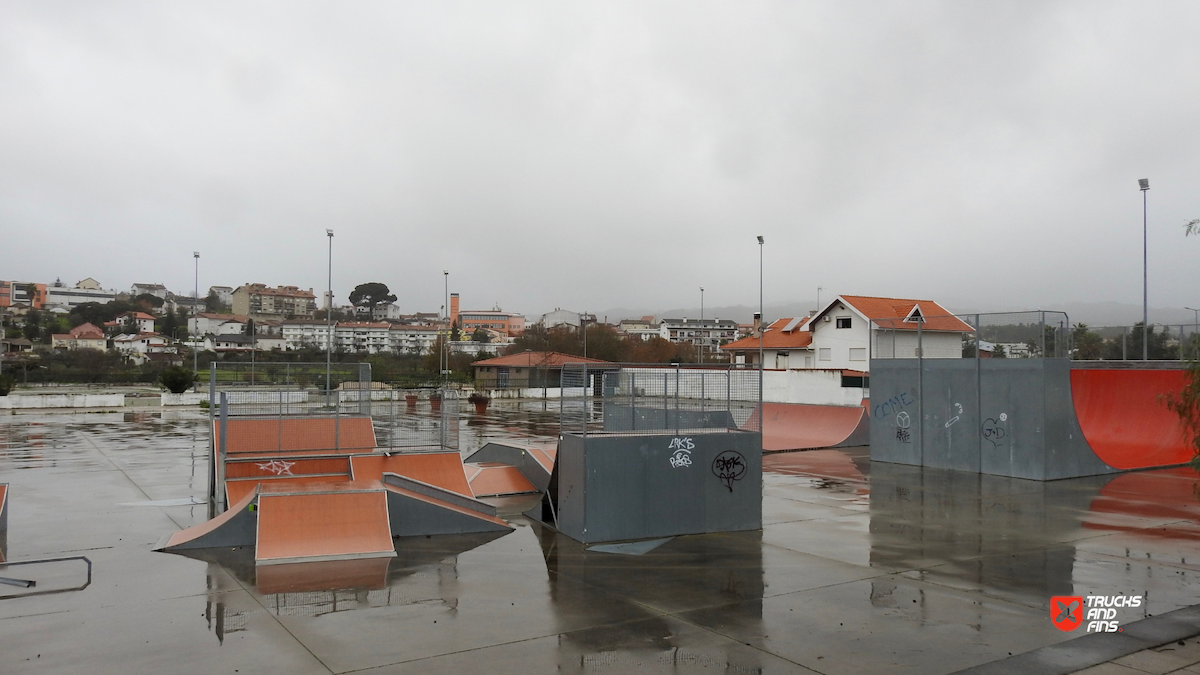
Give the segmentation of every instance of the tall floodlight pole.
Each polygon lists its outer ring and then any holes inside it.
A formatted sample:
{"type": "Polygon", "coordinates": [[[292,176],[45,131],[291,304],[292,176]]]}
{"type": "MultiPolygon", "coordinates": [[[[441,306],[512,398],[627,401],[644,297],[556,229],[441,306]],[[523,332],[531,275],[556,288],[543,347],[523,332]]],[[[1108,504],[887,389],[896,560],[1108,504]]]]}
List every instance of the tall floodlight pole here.
{"type": "Polygon", "coordinates": [[[764,240],[763,236],[758,235],[757,240],[760,246],[760,301],[759,324],[759,364],[760,368],[759,387],[760,424],[761,426],[763,412],[761,408],[763,395],[763,379],[764,359],[763,338],[765,318],[763,300],[763,250],[764,240]]]}
{"type": "Polygon", "coordinates": [[[704,335],[704,287],[700,287],[700,296],[701,300],[700,307],[700,329],[702,332],[700,341],[700,350],[699,354],[701,363],[703,360],[705,344],[704,335]]]}
{"type": "Polygon", "coordinates": [[[1147,200],[1146,195],[1149,189],[1148,179],[1139,179],[1139,187],[1143,195],[1143,314],[1143,361],[1148,360],[1148,254],[1147,219],[1147,200]]]}
{"type": "Polygon", "coordinates": [[[326,394],[327,402],[331,392],[331,354],[333,334],[332,319],[332,250],[333,229],[326,229],[326,233],[328,238],[328,273],[326,303],[327,325],[327,350],[326,394]]]}
{"type": "MultiPolygon", "coordinates": [[[[198,330],[198,322],[197,318],[198,306],[198,264],[200,256],[199,251],[194,251],[194,265],[195,269],[194,284],[193,307],[193,323],[195,323],[198,330]]],[[[192,335],[193,367],[194,374],[198,371],[198,354],[195,344],[195,337],[192,335]]]]}
{"type": "Polygon", "coordinates": [[[446,336],[443,342],[443,346],[444,364],[442,368],[441,380],[444,385],[447,378],[447,372],[449,369],[449,342],[452,329],[452,325],[450,317],[450,308],[448,298],[448,270],[443,270],[444,277],[445,309],[445,318],[448,326],[446,336]]]}

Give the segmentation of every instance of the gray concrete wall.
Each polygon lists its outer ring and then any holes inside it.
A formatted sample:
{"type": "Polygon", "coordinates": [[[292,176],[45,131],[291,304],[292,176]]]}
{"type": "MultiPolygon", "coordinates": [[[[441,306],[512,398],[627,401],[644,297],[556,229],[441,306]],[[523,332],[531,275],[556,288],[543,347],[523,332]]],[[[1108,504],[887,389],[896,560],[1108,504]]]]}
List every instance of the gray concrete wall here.
{"type": "Polygon", "coordinates": [[[676,436],[668,434],[632,436],[567,436],[561,441],[556,465],[558,530],[583,543],[639,539],[687,534],[761,529],[762,484],[761,437],[758,433],[730,432],[676,436]]]}
{"type": "Polygon", "coordinates": [[[1076,419],[1070,389],[1070,362],[1064,359],[881,359],[872,362],[871,453],[872,460],[1040,480],[1112,473],[1116,470],[1102,463],[1086,444],[1076,419]]]}

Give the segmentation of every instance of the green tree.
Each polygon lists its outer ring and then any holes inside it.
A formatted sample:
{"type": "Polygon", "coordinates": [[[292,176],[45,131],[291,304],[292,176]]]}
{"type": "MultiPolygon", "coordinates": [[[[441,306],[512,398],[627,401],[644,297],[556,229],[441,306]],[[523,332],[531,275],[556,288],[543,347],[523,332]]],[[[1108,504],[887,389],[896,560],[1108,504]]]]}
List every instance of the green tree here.
{"type": "Polygon", "coordinates": [[[157,296],[147,293],[136,295],[132,300],[132,304],[143,311],[157,311],[163,306],[164,300],[157,296]]]}
{"type": "Polygon", "coordinates": [[[231,308],[226,304],[221,301],[219,296],[215,291],[210,290],[204,301],[206,311],[216,313],[227,313],[231,312],[231,308]]]}
{"type": "Polygon", "coordinates": [[[369,282],[356,286],[349,296],[350,302],[357,307],[366,307],[369,311],[371,320],[375,319],[375,310],[378,305],[397,301],[397,295],[391,294],[387,285],[380,282],[369,282]]]}
{"type": "Polygon", "coordinates": [[[1074,326],[1072,333],[1074,348],[1073,358],[1080,360],[1099,360],[1103,355],[1105,344],[1103,338],[1097,333],[1090,330],[1086,324],[1080,323],[1074,326]]]}
{"type": "Polygon", "coordinates": [[[32,341],[36,341],[42,336],[41,323],[42,316],[40,311],[35,310],[31,310],[25,315],[24,337],[32,341]]]}
{"type": "Polygon", "coordinates": [[[453,322],[451,329],[450,340],[456,342],[461,341],[462,334],[457,320],[453,322]]]}
{"type": "Polygon", "coordinates": [[[491,336],[485,328],[477,327],[473,333],[471,339],[472,341],[487,344],[491,342],[491,336]]]}
{"type": "Polygon", "coordinates": [[[159,382],[171,392],[178,394],[186,392],[192,385],[195,380],[195,372],[189,369],[178,366],[170,366],[162,370],[159,376],[159,382]]]}

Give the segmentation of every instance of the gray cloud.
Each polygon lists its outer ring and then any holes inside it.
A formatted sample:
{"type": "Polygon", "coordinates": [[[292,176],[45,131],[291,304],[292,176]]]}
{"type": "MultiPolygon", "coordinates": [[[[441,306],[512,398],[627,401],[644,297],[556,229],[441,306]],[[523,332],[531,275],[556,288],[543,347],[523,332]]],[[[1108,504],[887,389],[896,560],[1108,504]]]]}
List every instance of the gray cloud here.
{"type": "Polygon", "coordinates": [[[931,297],[974,308],[1052,306],[1066,301],[1140,302],[1141,202],[1135,179],[1151,178],[1151,304],[1195,306],[1200,241],[1184,240],[1181,224],[1200,215],[1196,191],[1200,5],[1186,2],[636,3],[436,3],[159,4],[5,3],[0,11],[0,219],[3,278],[74,281],[90,275],[113,287],[156,281],[183,292],[192,284],[191,250],[201,250],[201,286],[257,281],[324,288],[327,226],[334,229],[334,288],[342,299],[357,282],[384,280],[412,311],[441,305],[443,267],[468,307],[501,306],[533,314],[552,308],[671,307],[694,305],[701,284],[711,305],[757,304],[757,233],[765,236],[767,302],[811,299],[818,284],[840,292],[931,297]]]}

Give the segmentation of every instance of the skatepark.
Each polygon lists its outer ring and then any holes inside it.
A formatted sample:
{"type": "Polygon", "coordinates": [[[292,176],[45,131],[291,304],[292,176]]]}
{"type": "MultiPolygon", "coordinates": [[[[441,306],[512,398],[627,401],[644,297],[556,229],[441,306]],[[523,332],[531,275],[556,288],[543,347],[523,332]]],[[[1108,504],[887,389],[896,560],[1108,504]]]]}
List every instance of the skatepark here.
{"type": "MultiPolygon", "coordinates": [[[[1159,409],[1158,394],[1182,377],[1182,370],[1011,366],[1013,374],[966,360],[875,365],[875,394],[860,407],[789,406],[687,403],[687,376],[666,372],[663,387],[639,397],[585,378],[579,398],[565,397],[558,412],[515,401],[479,414],[420,406],[389,417],[351,405],[344,414],[265,415],[261,401],[241,415],[200,412],[25,414],[0,419],[0,468],[8,486],[0,500],[5,560],[36,562],[0,575],[38,577],[36,588],[3,587],[0,652],[5,672],[448,672],[688,672],[949,673],[1030,659],[1087,666],[1094,655],[1047,620],[1051,595],[1138,594],[1146,601],[1126,614],[1129,646],[1156,647],[1196,619],[1188,608],[1200,604],[1200,545],[1194,533],[1200,475],[1186,466],[1182,438],[1159,409]],[[1005,462],[996,460],[991,392],[1037,380],[1045,401],[1006,409],[1005,462]],[[400,429],[425,430],[452,418],[456,448],[401,449],[400,429]],[[765,451],[745,470],[713,471],[726,447],[703,443],[749,438],[765,451]],[[1076,455],[1036,466],[1084,468],[1065,478],[1013,475],[1020,458],[1061,453],[1064,446],[1076,455]],[[671,440],[693,438],[688,454],[698,486],[673,495],[668,480],[686,468],[671,440]],[[911,455],[885,459],[899,412],[908,412],[911,455]],[[743,494],[754,495],[755,508],[735,507],[748,521],[712,517],[743,494]],[[631,467],[650,478],[636,490],[611,496],[631,467]],[[592,396],[606,399],[609,414],[594,413],[592,396]],[[641,457],[667,468],[649,475],[641,457]],[[748,474],[761,488],[747,494],[748,474]],[[1042,415],[1029,430],[1024,416],[1042,415]]],[[[1013,662],[1023,672],[1070,672],[1013,662]]]]}

